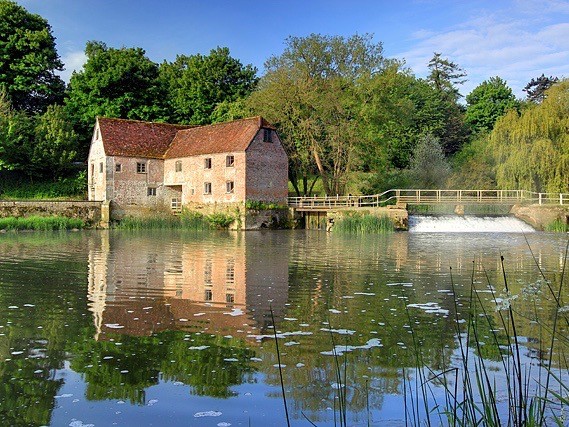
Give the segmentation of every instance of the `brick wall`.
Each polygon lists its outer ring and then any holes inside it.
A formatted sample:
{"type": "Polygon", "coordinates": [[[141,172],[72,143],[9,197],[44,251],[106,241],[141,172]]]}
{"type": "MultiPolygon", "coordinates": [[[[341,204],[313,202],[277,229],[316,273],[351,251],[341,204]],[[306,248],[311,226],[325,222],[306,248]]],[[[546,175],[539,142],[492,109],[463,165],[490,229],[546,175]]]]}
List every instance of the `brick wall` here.
{"type": "Polygon", "coordinates": [[[246,196],[247,200],[269,201],[283,204],[287,204],[288,190],[288,159],[276,132],[272,131],[272,142],[263,142],[263,129],[261,129],[256,136],[246,151],[247,157],[246,196]]]}

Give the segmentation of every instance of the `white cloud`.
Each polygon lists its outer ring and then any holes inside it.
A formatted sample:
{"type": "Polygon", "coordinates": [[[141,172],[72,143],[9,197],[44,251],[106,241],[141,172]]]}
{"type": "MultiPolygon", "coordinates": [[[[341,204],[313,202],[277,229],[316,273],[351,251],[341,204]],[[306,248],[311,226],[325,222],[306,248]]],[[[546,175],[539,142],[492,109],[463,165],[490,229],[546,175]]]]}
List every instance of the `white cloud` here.
{"type": "Polygon", "coordinates": [[[563,22],[561,15],[569,13],[569,2],[550,0],[543,3],[539,2],[540,8],[536,9],[537,2],[521,0],[515,3],[520,8],[513,8],[499,13],[490,14],[483,12],[458,24],[436,31],[426,29],[414,32],[410,37],[416,42],[411,49],[395,56],[405,58],[408,66],[419,76],[426,76],[428,72],[427,64],[435,52],[439,52],[466,70],[469,80],[460,89],[462,94],[467,94],[482,81],[497,75],[506,80],[517,96],[521,97],[525,95],[522,90],[526,83],[543,73],[560,77],[569,77],[569,23],[563,22]]]}
{"type": "Polygon", "coordinates": [[[71,51],[62,56],[61,59],[64,64],[65,70],[59,73],[60,77],[68,84],[70,78],[73,71],[79,71],[83,66],[87,60],[87,58],[84,51],[71,51]]]}

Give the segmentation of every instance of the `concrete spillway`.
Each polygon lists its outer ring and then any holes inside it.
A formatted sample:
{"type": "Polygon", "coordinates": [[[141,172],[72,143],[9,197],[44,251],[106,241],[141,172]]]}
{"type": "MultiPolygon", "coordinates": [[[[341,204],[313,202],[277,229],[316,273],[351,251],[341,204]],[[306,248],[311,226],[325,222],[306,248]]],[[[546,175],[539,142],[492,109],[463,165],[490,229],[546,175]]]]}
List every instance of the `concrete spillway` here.
{"type": "Polygon", "coordinates": [[[519,219],[512,216],[484,216],[486,217],[467,215],[462,216],[454,215],[430,216],[410,215],[408,220],[409,228],[409,232],[434,233],[457,233],[474,232],[479,233],[490,232],[495,233],[499,232],[508,233],[530,233],[535,231],[532,227],[519,219]]]}

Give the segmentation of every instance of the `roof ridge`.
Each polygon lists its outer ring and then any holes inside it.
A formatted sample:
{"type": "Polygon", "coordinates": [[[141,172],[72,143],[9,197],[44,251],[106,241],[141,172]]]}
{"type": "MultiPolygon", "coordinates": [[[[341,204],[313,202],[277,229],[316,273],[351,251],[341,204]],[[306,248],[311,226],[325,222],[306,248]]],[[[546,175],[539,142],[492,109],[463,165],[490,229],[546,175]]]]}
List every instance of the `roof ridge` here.
{"type": "Polygon", "coordinates": [[[127,122],[133,123],[157,125],[161,125],[175,127],[182,127],[189,128],[198,127],[201,125],[196,125],[180,124],[170,123],[155,121],[147,121],[135,119],[116,118],[110,117],[97,116],[97,120],[107,120],[127,122]]]}

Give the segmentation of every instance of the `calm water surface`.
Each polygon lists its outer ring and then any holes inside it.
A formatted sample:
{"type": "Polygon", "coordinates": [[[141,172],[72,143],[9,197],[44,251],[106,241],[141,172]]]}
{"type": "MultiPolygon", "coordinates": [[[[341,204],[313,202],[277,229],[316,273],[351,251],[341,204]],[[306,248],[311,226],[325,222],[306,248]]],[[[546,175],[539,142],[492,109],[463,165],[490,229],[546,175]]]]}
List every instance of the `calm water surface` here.
{"type": "MultiPolygon", "coordinates": [[[[514,307],[519,318],[518,334],[522,337],[524,362],[535,367],[544,361],[551,340],[546,328],[556,309],[539,273],[540,267],[554,288],[559,282],[567,241],[565,234],[457,234],[397,233],[384,236],[341,236],[322,232],[292,231],[229,233],[89,231],[77,233],[7,233],[0,236],[0,417],[2,425],[104,426],[119,425],[265,426],[285,424],[271,309],[274,315],[289,410],[293,425],[310,425],[304,415],[319,426],[334,425],[339,387],[334,364],[344,359],[349,425],[404,425],[403,385],[413,383],[418,346],[427,365],[436,372],[457,361],[456,319],[463,323],[473,282],[479,314],[488,311],[480,333],[489,340],[480,351],[493,367],[498,385],[502,378],[498,352],[490,343],[491,329],[500,330],[493,290],[500,306],[505,298],[500,260],[503,256],[514,307]]],[[[556,351],[553,365],[564,376],[568,369],[556,351]]],[[[567,338],[566,322],[559,333],[567,338]]]]}

